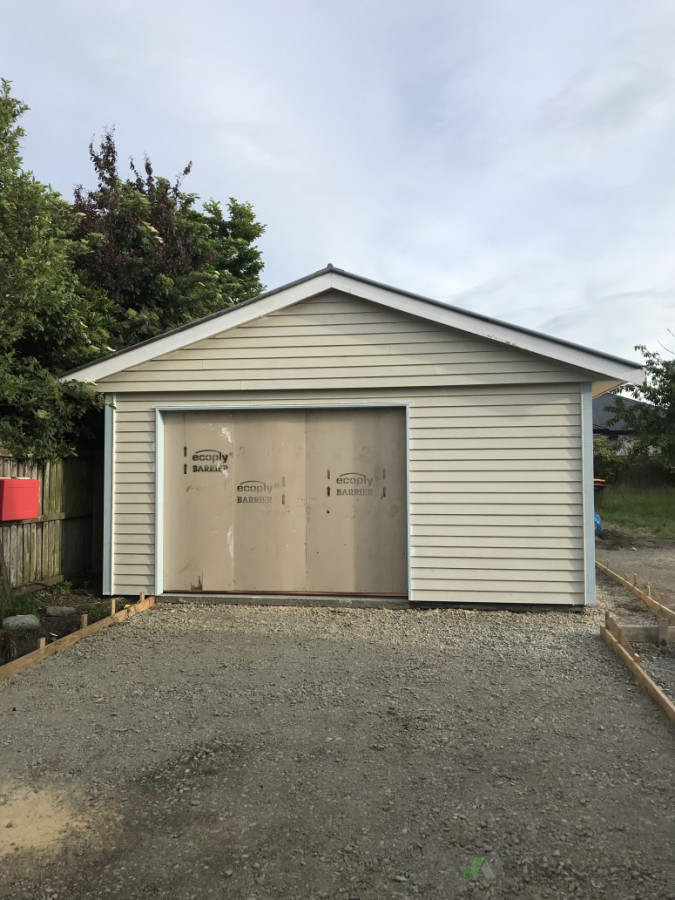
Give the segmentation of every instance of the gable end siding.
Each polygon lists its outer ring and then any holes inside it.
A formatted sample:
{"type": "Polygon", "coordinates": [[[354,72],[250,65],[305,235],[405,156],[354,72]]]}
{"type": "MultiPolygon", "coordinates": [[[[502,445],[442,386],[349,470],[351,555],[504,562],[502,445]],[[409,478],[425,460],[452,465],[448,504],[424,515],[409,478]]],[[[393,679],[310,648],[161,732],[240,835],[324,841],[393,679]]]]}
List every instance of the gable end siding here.
{"type": "Polygon", "coordinates": [[[333,291],[174,351],[100,380],[100,387],[113,392],[143,391],[226,390],[301,390],[305,388],[379,388],[442,385],[578,382],[584,380],[574,369],[517,348],[469,335],[407,314],[333,291]]]}

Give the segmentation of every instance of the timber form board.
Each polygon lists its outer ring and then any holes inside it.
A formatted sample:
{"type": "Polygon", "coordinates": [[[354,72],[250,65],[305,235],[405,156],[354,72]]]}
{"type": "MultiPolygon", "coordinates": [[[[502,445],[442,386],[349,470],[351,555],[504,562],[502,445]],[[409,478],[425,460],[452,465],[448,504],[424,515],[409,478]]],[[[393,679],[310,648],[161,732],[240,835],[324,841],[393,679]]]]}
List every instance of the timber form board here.
{"type": "Polygon", "coordinates": [[[629,590],[646,604],[657,617],[657,625],[651,626],[636,625],[628,626],[620,626],[607,611],[605,617],[605,625],[600,628],[601,636],[631,672],[637,681],[659,706],[671,722],[675,725],[675,705],[643,669],[639,656],[632,647],[632,641],[656,643],[661,646],[667,646],[675,640],[675,612],[651,596],[651,587],[646,585],[646,591],[642,591],[637,585],[637,579],[635,575],[632,582],[614,572],[606,565],[596,562],[597,568],[609,577],[629,590]]]}
{"type": "Polygon", "coordinates": [[[22,656],[15,660],[0,666],[0,682],[19,673],[35,664],[73,645],[82,639],[98,632],[110,626],[148,609],[155,604],[155,597],[140,594],[139,601],[120,610],[115,612],[115,599],[111,600],[111,615],[94,623],[88,624],[86,615],[81,616],[80,629],[47,645],[44,638],[40,638],[38,649],[22,656]]]}

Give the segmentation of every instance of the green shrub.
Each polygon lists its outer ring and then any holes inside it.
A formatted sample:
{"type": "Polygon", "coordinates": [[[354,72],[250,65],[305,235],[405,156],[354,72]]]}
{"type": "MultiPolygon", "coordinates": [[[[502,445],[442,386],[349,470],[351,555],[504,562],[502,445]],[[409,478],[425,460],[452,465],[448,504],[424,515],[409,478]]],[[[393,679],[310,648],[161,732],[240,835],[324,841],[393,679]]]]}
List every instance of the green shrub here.
{"type": "Polygon", "coordinates": [[[665,464],[663,456],[659,452],[650,453],[638,452],[631,444],[630,439],[620,438],[615,444],[610,444],[607,436],[597,436],[593,438],[594,461],[594,477],[605,479],[608,485],[616,485],[638,491],[647,491],[675,485],[675,473],[672,468],[665,464]]]}
{"type": "Polygon", "coordinates": [[[32,592],[25,588],[15,588],[7,584],[4,579],[0,579],[0,619],[13,615],[28,614],[35,614],[38,604],[38,599],[34,592],[32,592]]]}
{"type": "Polygon", "coordinates": [[[107,617],[110,613],[110,605],[102,601],[97,601],[88,608],[88,619],[89,623],[95,622],[107,617]]]}
{"type": "Polygon", "coordinates": [[[621,474],[630,465],[630,457],[624,452],[617,452],[623,449],[621,440],[611,447],[607,435],[594,437],[593,442],[594,464],[594,477],[604,479],[609,483],[615,483],[621,474]]]}
{"type": "Polygon", "coordinates": [[[3,665],[11,661],[17,657],[18,653],[15,635],[11,632],[5,629],[0,629],[0,665],[3,665]]]}

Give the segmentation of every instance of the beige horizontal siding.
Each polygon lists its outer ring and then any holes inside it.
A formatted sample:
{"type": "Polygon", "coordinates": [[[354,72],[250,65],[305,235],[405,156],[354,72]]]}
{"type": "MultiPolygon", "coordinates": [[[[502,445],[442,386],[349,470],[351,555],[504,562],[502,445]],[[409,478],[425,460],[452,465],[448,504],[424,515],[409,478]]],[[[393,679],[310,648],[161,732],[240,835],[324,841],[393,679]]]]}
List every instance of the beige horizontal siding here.
{"type": "Polygon", "coordinates": [[[443,597],[443,602],[460,602],[464,603],[485,602],[495,603],[516,602],[535,604],[551,602],[546,597],[558,595],[558,603],[570,604],[570,598],[583,590],[583,580],[578,581],[553,582],[539,576],[537,581],[506,581],[501,575],[493,581],[483,580],[479,583],[474,579],[446,578],[426,578],[415,577],[418,597],[423,597],[432,602],[438,597],[443,597]],[[518,602],[507,599],[508,593],[520,595],[518,602]]]}
{"type": "MultiPolygon", "coordinates": [[[[347,403],[363,401],[378,403],[414,402],[417,409],[427,409],[434,406],[448,407],[465,406],[471,408],[476,405],[476,392],[472,386],[454,387],[451,396],[444,386],[431,386],[420,392],[405,392],[385,390],[379,393],[369,391],[367,395],[358,389],[350,391],[331,389],[321,392],[320,398],[310,389],[287,391],[281,396],[268,392],[242,392],[237,395],[231,391],[223,392],[216,398],[209,390],[195,389],[187,398],[183,393],[159,396],[153,391],[138,391],[122,398],[126,412],[143,412],[150,417],[155,406],[182,408],[186,405],[235,406],[240,409],[261,404],[281,403],[285,404],[315,402],[340,402],[347,403]],[[417,402],[423,395],[424,402],[421,406],[417,402]]],[[[487,405],[531,404],[557,405],[561,403],[573,404],[578,392],[568,383],[547,384],[520,384],[496,385],[479,399],[487,405]]]]}
{"type": "Polygon", "coordinates": [[[508,378],[501,372],[472,372],[471,379],[460,373],[445,373],[437,369],[429,370],[423,375],[417,373],[407,374],[397,366],[393,366],[391,371],[384,374],[365,371],[358,375],[337,372],[329,377],[324,376],[315,371],[305,371],[301,377],[292,378],[279,366],[276,377],[273,370],[261,380],[239,379],[235,373],[226,378],[217,378],[206,372],[204,378],[195,378],[193,373],[180,378],[177,373],[171,373],[170,379],[146,379],[120,380],[113,383],[101,382],[99,388],[118,393],[135,390],[142,385],[144,390],[150,389],[159,392],[188,392],[196,390],[227,391],[240,391],[255,390],[264,392],[307,389],[308,384],[312,384],[318,389],[350,389],[395,387],[406,390],[410,387],[424,387],[431,383],[440,383],[449,387],[469,381],[478,386],[496,386],[508,380],[524,381],[535,380],[540,383],[560,381],[564,374],[553,372],[540,372],[532,370],[521,370],[510,372],[508,378]]]}
{"type": "MultiPolygon", "coordinates": [[[[448,359],[449,350],[447,346],[427,344],[416,345],[402,344],[396,355],[392,348],[368,347],[367,355],[351,346],[350,354],[342,353],[335,354],[333,347],[328,354],[319,347],[312,348],[312,355],[303,356],[303,368],[324,369],[336,369],[336,364],[349,369],[390,367],[393,355],[407,365],[420,367],[420,355],[433,366],[460,365],[470,371],[469,367],[479,369],[492,363],[503,363],[506,370],[513,367],[514,351],[509,349],[498,351],[483,348],[478,350],[458,344],[458,349],[452,348],[451,359],[448,359]]],[[[237,371],[240,377],[261,377],[258,365],[257,351],[253,349],[244,357],[231,354],[227,347],[220,351],[211,351],[212,356],[186,359],[173,355],[140,365],[129,371],[132,378],[139,373],[156,373],[159,380],[162,372],[180,371],[201,373],[233,370],[233,360],[237,360],[237,371]]],[[[266,351],[266,359],[288,365],[288,353],[275,348],[274,352],[266,351]]],[[[539,358],[531,356],[518,357],[523,363],[531,361],[535,366],[539,358]]]]}
{"type": "Polygon", "coordinates": [[[125,481],[141,480],[146,481],[148,474],[154,473],[155,469],[155,462],[130,462],[126,461],[118,461],[116,468],[119,473],[125,473],[125,481]]]}
{"type": "Polygon", "coordinates": [[[470,601],[465,597],[466,592],[449,584],[441,582],[425,583],[424,585],[420,582],[418,589],[418,594],[432,598],[429,602],[437,602],[432,597],[443,595],[444,602],[463,604],[469,602],[473,604],[492,604],[525,605],[529,604],[569,606],[570,602],[570,597],[575,595],[577,591],[569,590],[559,593],[551,593],[539,590],[534,595],[530,592],[519,590],[514,590],[502,583],[497,583],[492,590],[479,590],[474,587],[470,595],[470,601]]]}
{"type": "MultiPolygon", "coordinates": [[[[434,473],[441,472],[447,481],[460,481],[470,477],[472,472],[478,473],[488,480],[492,477],[490,472],[504,473],[511,481],[530,480],[537,481],[541,479],[555,480],[559,477],[577,478],[581,468],[581,460],[560,458],[538,460],[488,459],[479,460],[469,459],[457,459],[447,455],[444,459],[417,459],[409,468],[416,473],[416,481],[433,480],[437,477],[434,473]]],[[[138,465],[150,465],[142,463],[138,465]]]]}
{"type": "Polygon", "coordinates": [[[477,561],[479,566],[485,565],[485,559],[498,558],[505,561],[499,564],[508,567],[511,562],[518,562],[519,557],[525,552],[530,562],[536,563],[533,568],[539,568],[539,562],[543,560],[547,561],[552,559],[579,560],[583,555],[583,551],[576,546],[568,547],[562,547],[557,544],[550,544],[535,547],[531,546],[525,547],[512,544],[508,546],[477,546],[472,543],[459,545],[449,538],[444,538],[442,542],[432,541],[426,538],[423,546],[416,549],[413,555],[417,558],[428,558],[437,560],[441,556],[448,559],[458,558],[466,561],[474,568],[477,561]]]}
{"type": "Polygon", "coordinates": [[[415,542],[420,554],[427,549],[434,553],[437,547],[447,548],[444,555],[462,555],[467,553],[466,548],[472,548],[474,555],[486,555],[507,556],[530,551],[536,556],[541,549],[545,556],[550,550],[571,551],[575,553],[579,550],[580,533],[562,528],[544,529],[537,532],[537,536],[522,537],[509,533],[505,534],[502,529],[487,527],[483,529],[453,529],[430,526],[426,528],[418,527],[415,531],[415,542]]]}
{"type": "Polygon", "coordinates": [[[580,373],[548,359],[502,344],[470,335],[337,292],[331,292],[321,298],[309,300],[151,360],[101,380],[100,386],[110,392],[207,390],[212,391],[236,391],[368,388],[481,385],[528,384],[580,382],[580,373]]]}
{"type": "Polygon", "coordinates": [[[521,514],[491,514],[482,509],[479,513],[472,510],[464,514],[450,514],[430,509],[422,512],[413,510],[411,514],[411,523],[415,534],[417,534],[417,527],[434,525],[449,530],[456,527],[463,534],[467,528],[473,527],[482,532],[483,528],[494,528],[520,534],[525,538],[531,533],[539,533],[539,529],[555,526],[561,528],[578,526],[581,520],[578,512],[571,514],[561,514],[554,508],[548,509],[546,514],[534,513],[530,510],[520,510],[521,514]]]}
{"type": "Polygon", "coordinates": [[[579,386],[565,383],[540,383],[535,384],[497,385],[489,387],[379,389],[373,386],[367,391],[343,388],[321,391],[219,392],[201,389],[187,393],[135,393],[116,397],[116,411],[113,591],[132,594],[154,589],[155,406],[206,406],[245,409],[260,405],[292,405],[405,402],[409,404],[410,558],[413,600],[424,601],[583,603],[583,547],[579,386]]]}
{"type": "Polygon", "coordinates": [[[542,484],[546,484],[549,490],[563,490],[563,487],[554,486],[554,482],[568,484],[577,483],[580,469],[551,469],[547,471],[537,470],[517,470],[507,469],[502,473],[494,469],[477,469],[475,464],[471,464],[471,468],[460,469],[450,472],[444,471],[442,466],[447,464],[436,461],[434,469],[430,470],[418,464],[410,469],[419,490],[424,490],[423,485],[436,483],[439,478],[445,478],[443,484],[444,490],[454,490],[464,483],[475,483],[476,487],[471,490],[490,491],[503,489],[504,485],[515,487],[520,491],[531,492],[540,490],[542,484]]]}

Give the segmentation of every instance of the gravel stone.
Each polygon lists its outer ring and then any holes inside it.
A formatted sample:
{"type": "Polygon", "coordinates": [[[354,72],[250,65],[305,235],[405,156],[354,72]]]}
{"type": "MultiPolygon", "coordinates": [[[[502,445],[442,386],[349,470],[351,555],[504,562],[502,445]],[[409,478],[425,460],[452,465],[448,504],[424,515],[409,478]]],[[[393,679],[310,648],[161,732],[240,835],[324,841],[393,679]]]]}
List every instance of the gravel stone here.
{"type": "MultiPolygon", "coordinates": [[[[641,603],[613,583],[600,578],[597,608],[582,610],[345,610],[163,604],[97,634],[0,684],[0,792],[9,809],[16,786],[73,808],[73,827],[53,846],[11,851],[2,857],[0,897],[24,900],[45,896],[46,888],[72,900],[149,897],[189,900],[210,896],[239,898],[414,897],[437,900],[453,897],[651,900],[675,895],[671,840],[675,830],[675,784],[663,774],[673,769],[675,730],[598,635],[607,608],[621,621],[645,621],[641,603]],[[483,856],[487,868],[470,878],[472,863],[483,856]]],[[[0,835],[0,854],[17,830],[15,826],[0,835]]]]}

